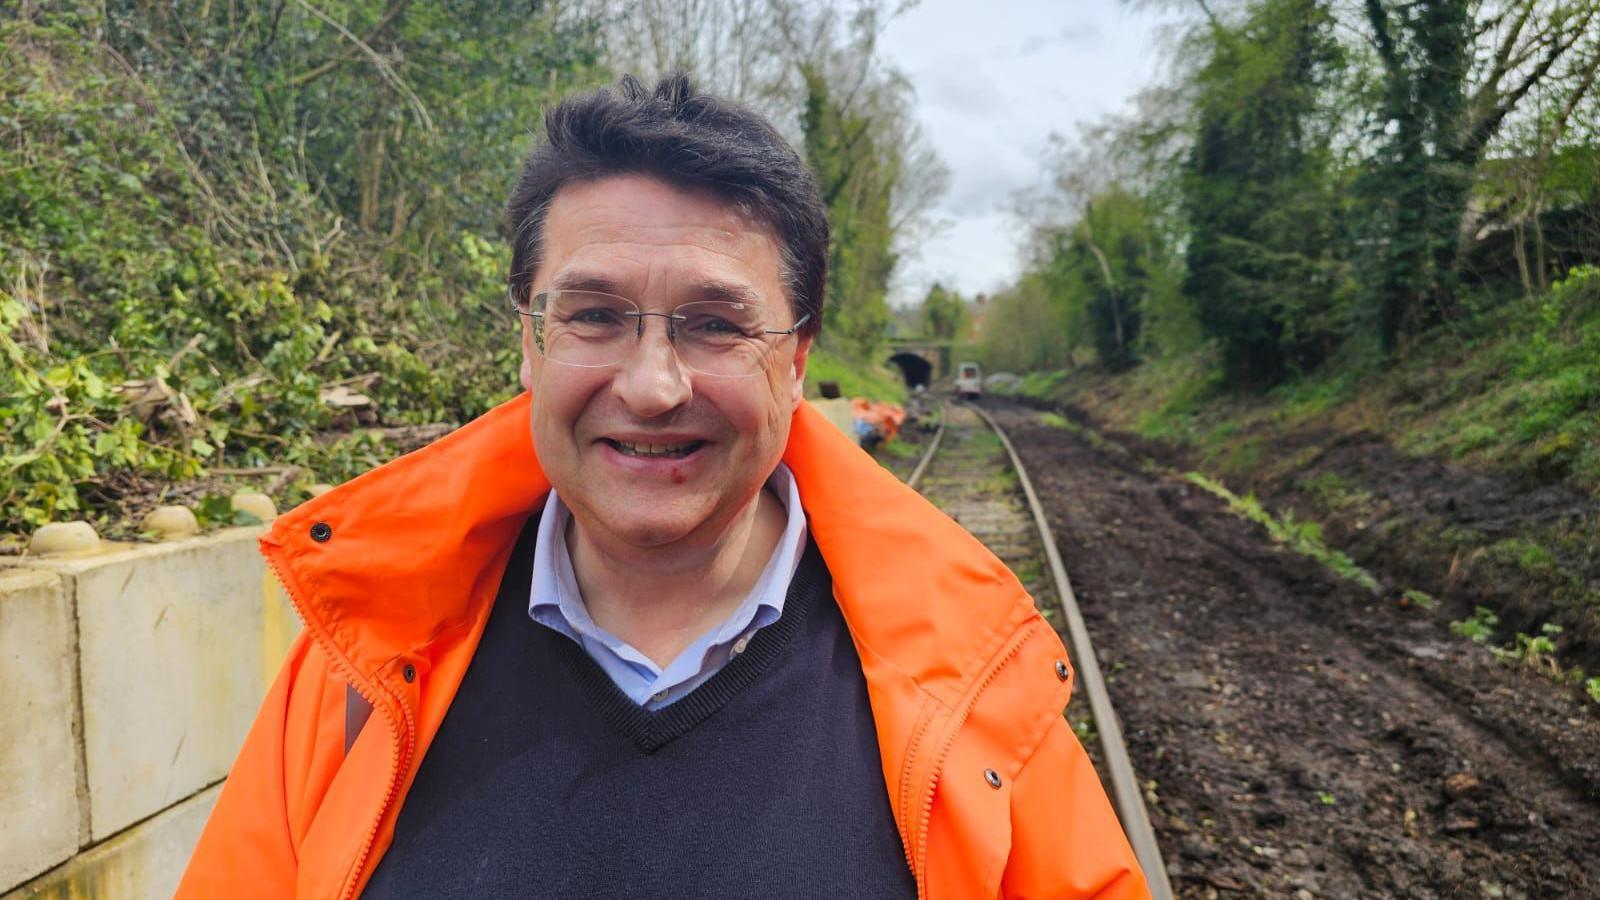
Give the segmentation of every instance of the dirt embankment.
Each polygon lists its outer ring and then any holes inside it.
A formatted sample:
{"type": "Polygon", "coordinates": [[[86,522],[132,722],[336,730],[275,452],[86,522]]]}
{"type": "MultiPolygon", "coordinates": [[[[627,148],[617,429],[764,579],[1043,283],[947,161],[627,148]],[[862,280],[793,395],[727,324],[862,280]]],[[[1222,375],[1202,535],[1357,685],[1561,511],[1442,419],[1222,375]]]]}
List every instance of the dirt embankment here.
{"type": "MultiPolygon", "coordinates": [[[[1276,513],[1292,512],[1297,520],[1319,522],[1329,544],[1343,551],[1378,578],[1389,596],[1417,589],[1443,602],[1434,614],[1441,623],[1462,618],[1481,605],[1500,616],[1491,644],[1510,644],[1519,632],[1537,636],[1548,622],[1564,629],[1557,641],[1561,661],[1600,675],[1600,497],[1559,482],[1537,482],[1525,476],[1473,470],[1431,458],[1406,455],[1375,433],[1326,430],[1276,431],[1259,428],[1237,439],[1257,442],[1259,463],[1246,470],[1220,473],[1237,493],[1254,492],[1276,513]]],[[[1108,430],[1082,407],[1069,406],[1059,411],[1077,424],[1100,431],[1137,454],[1177,469],[1203,468],[1196,450],[1108,430]]]]}
{"type": "Polygon", "coordinates": [[[1047,506],[1102,661],[1140,778],[1151,781],[1152,813],[1175,882],[1183,896],[1408,897],[1594,897],[1600,888],[1600,716],[1567,686],[1497,662],[1483,648],[1450,634],[1434,617],[1377,596],[1274,544],[1263,529],[1230,513],[1220,500],[1122,447],[1041,423],[1033,412],[1002,413],[1047,506]]]}

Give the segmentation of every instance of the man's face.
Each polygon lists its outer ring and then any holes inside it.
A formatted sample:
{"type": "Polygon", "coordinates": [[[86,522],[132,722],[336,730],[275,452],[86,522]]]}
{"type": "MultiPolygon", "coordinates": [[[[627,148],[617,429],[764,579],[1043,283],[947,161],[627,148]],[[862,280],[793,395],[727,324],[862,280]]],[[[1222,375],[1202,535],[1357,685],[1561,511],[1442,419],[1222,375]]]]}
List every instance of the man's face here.
{"type": "MultiPolygon", "coordinates": [[[[533,393],[532,432],[541,465],[580,525],[611,543],[643,548],[716,541],[748,506],[778,462],[787,441],[791,414],[801,400],[808,339],[767,335],[773,349],[766,367],[746,377],[711,376],[689,370],[678,360],[661,317],[646,316],[643,337],[617,366],[586,369],[549,361],[535,347],[530,320],[524,318],[522,382],[533,393]],[[677,446],[692,445],[687,455],[643,456],[631,451],[640,445],[677,446]]],[[[683,303],[750,293],[766,308],[767,328],[786,329],[796,322],[780,277],[780,247],[771,229],[710,194],[682,191],[652,177],[632,175],[567,186],[555,194],[545,222],[545,257],[533,280],[533,293],[557,288],[595,290],[631,299],[642,311],[665,313],[683,303]]]]}

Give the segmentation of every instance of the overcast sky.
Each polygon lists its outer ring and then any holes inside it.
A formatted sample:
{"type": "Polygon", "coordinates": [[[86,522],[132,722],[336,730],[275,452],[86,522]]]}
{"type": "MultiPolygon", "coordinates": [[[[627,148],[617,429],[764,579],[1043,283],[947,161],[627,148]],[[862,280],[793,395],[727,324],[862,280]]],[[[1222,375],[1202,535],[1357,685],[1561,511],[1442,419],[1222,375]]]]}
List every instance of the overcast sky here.
{"type": "Polygon", "coordinates": [[[916,89],[918,118],[950,171],[950,185],[935,214],[949,225],[902,266],[892,295],[897,303],[915,303],[936,279],[969,295],[1001,288],[1019,275],[1023,228],[1007,211],[1014,193],[1042,184],[1044,151],[1051,133],[1075,135],[1079,126],[1120,110],[1137,91],[1155,80],[1163,65],[1156,32],[1164,18],[1152,12],[1130,10],[1118,0],[922,0],[921,5],[891,23],[880,45],[884,57],[908,76],[916,89]]]}

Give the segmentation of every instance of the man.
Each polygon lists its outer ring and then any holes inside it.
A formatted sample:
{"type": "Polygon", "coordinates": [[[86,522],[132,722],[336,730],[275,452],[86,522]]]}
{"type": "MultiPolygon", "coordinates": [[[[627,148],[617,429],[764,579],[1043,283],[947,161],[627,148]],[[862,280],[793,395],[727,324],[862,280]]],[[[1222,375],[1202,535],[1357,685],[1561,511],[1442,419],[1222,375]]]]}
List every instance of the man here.
{"type": "Polygon", "coordinates": [[[306,623],[238,758],[179,890],[182,897],[1140,897],[1147,891],[1097,779],[1061,715],[1071,686],[1064,648],[1015,578],[971,537],[868,459],[801,399],[807,355],[821,320],[828,228],[814,181],[776,131],[752,113],[699,93],[680,75],[647,92],[635,81],[562,103],[546,117],[547,141],[531,154],[509,206],[514,238],[510,299],[522,322],[524,394],[441,440],[281,516],[261,544],[306,623]]]}

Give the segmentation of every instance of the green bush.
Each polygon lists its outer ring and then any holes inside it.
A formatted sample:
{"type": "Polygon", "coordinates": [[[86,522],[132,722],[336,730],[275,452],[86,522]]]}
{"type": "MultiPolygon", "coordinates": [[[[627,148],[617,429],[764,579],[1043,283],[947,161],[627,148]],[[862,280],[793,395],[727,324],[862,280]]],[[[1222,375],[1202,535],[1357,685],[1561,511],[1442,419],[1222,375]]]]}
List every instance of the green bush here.
{"type": "MultiPolygon", "coordinates": [[[[244,27],[279,27],[278,42],[238,53],[226,10],[179,23],[162,10],[147,16],[116,0],[100,6],[51,5],[0,19],[0,217],[0,424],[6,436],[0,463],[0,531],[21,530],[55,518],[88,516],[113,525],[123,499],[205,474],[209,466],[299,465],[330,482],[348,478],[394,454],[378,439],[350,427],[322,397],[340,386],[369,396],[383,425],[465,421],[515,392],[517,348],[511,315],[500,312],[507,248],[490,230],[527,134],[514,120],[488,130],[463,128],[452,140],[420,133],[397,154],[389,173],[442,173],[464,165],[468,144],[511,135],[490,160],[479,147],[470,188],[455,194],[429,187],[406,228],[363,228],[337,187],[353,147],[310,146],[295,112],[316,101],[337,110],[395,101],[369,67],[343,66],[305,92],[284,84],[284,73],[312,68],[305,56],[341,50],[338,35],[294,10],[279,23],[251,17],[244,27]]],[[[438,40],[406,29],[396,38],[501,68],[492,42],[443,50],[438,40]]],[[[558,53],[522,99],[554,89],[556,70],[582,67],[558,53]]],[[[483,110],[481,97],[440,112],[441,117],[483,110]]],[[[354,3],[351,20],[383,11],[354,3]]]]}

